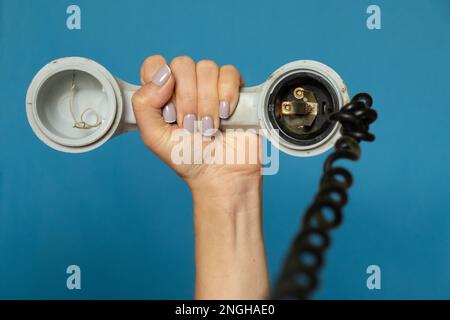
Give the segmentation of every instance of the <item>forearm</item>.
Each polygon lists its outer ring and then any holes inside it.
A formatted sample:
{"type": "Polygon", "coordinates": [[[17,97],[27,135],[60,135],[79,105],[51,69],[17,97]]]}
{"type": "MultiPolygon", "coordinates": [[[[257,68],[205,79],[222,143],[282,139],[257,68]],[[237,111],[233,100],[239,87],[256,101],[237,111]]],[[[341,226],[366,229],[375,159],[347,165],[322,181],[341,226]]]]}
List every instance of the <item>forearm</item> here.
{"type": "Polygon", "coordinates": [[[195,299],[261,299],[267,296],[269,289],[269,282],[262,227],[262,217],[261,196],[262,180],[260,176],[248,178],[244,181],[230,181],[225,185],[221,185],[220,189],[208,188],[208,192],[200,190],[193,191],[194,203],[196,279],[195,299]]]}

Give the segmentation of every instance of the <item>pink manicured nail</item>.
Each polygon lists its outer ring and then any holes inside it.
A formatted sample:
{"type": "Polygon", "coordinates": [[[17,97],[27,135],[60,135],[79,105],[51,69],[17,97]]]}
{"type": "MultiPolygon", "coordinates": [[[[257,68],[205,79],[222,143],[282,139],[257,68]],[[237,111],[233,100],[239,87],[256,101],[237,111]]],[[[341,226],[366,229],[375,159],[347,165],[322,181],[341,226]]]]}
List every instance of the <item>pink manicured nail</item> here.
{"type": "Polygon", "coordinates": [[[194,114],[186,114],[183,121],[183,128],[191,133],[194,133],[196,130],[195,125],[196,127],[196,115],[194,114]]]}
{"type": "Polygon", "coordinates": [[[169,102],[163,109],[163,117],[166,123],[173,123],[177,120],[176,113],[175,105],[171,102],[169,102]]]}
{"type": "Polygon", "coordinates": [[[170,70],[169,66],[165,65],[153,76],[152,81],[155,85],[162,87],[169,79],[171,74],[171,70],[170,70]]]}
{"type": "Polygon", "coordinates": [[[222,100],[219,105],[219,117],[222,119],[227,119],[230,115],[230,105],[228,101],[222,100]]]}
{"type": "Polygon", "coordinates": [[[202,118],[202,132],[204,136],[212,136],[214,133],[215,132],[214,127],[214,123],[213,118],[209,116],[206,116],[202,118]]]}

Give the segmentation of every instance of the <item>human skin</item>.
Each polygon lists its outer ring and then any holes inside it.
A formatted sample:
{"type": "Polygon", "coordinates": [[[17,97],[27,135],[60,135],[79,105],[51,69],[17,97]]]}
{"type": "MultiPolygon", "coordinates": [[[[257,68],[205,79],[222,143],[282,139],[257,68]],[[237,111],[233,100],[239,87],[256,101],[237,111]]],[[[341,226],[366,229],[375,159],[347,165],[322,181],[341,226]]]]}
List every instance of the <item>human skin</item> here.
{"type": "MultiPolygon", "coordinates": [[[[189,56],[176,57],[169,65],[163,56],[155,55],[146,59],[141,68],[141,78],[142,86],[133,96],[133,108],[142,139],[146,146],[171,167],[188,185],[192,193],[194,208],[195,250],[196,278],[195,283],[195,299],[261,299],[267,297],[269,290],[269,282],[262,226],[262,206],[261,202],[262,188],[261,163],[248,161],[243,164],[177,164],[172,160],[171,153],[175,143],[171,138],[174,131],[184,128],[190,138],[203,135],[209,138],[220,125],[220,120],[229,117],[236,107],[239,97],[239,90],[242,83],[241,76],[234,66],[227,65],[220,68],[213,61],[205,60],[195,63],[189,56]],[[203,129],[196,133],[193,118],[200,119],[203,129]]],[[[227,145],[227,138],[236,139],[241,133],[226,133],[222,142],[227,145]]],[[[246,140],[244,152],[250,152],[250,143],[246,140]]],[[[206,142],[199,147],[206,148],[206,142]]],[[[260,143],[259,137],[253,136],[260,143]]]]}

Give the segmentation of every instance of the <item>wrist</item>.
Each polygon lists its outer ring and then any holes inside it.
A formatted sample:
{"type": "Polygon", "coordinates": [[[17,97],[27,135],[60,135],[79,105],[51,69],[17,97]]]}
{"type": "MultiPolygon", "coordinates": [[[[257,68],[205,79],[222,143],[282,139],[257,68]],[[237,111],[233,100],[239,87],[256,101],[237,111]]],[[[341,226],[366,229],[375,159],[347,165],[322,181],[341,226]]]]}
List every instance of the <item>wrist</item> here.
{"type": "Polygon", "coordinates": [[[210,224],[223,228],[230,226],[235,227],[236,221],[242,220],[241,225],[245,225],[252,220],[254,228],[256,222],[262,223],[262,176],[248,176],[234,179],[221,179],[221,181],[208,184],[203,184],[191,189],[193,198],[194,208],[194,218],[197,226],[199,223],[210,224]],[[235,220],[238,216],[240,220],[235,220]]]}
{"type": "Polygon", "coordinates": [[[192,189],[194,201],[194,215],[196,258],[196,298],[203,299],[255,299],[264,298],[268,291],[268,275],[265,254],[262,223],[262,178],[260,176],[231,179],[222,184],[192,189]]]}
{"type": "Polygon", "coordinates": [[[218,231],[222,236],[237,239],[236,236],[242,236],[238,232],[244,231],[243,237],[252,235],[259,236],[262,232],[262,180],[260,176],[256,178],[242,179],[231,181],[225,184],[215,185],[204,188],[192,189],[194,208],[194,222],[197,233],[206,232],[213,232],[218,231]]]}
{"type": "Polygon", "coordinates": [[[197,204],[202,204],[206,202],[224,203],[239,202],[244,199],[249,200],[249,198],[256,201],[256,198],[261,198],[262,184],[262,176],[260,175],[235,176],[230,174],[226,176],[220,177],[220,179],[211,179],[207,181],[198,181],[188,184],[191,190],[195,206],[197,204]]]}

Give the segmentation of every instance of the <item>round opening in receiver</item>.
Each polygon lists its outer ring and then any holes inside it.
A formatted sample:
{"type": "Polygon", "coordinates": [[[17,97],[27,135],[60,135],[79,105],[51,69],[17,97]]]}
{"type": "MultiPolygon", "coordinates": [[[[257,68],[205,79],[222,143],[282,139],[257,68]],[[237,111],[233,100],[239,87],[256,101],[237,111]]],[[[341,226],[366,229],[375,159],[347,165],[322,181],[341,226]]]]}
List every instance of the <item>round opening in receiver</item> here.
{"type": "Polygon", "coordinates": [[[42,84],[37,95],[36,108],[37,120],[38,124],[48,137],[58,143],[68,146],[82,146],[96,141],[106,132],[111,124],[111,119],[114,119],[115,111],[111,106],[115,105],[115,101],[110,101],[110,97],[101,83],[93,76],[83,71],[77,70],[66,70],[53,75],[42,84]]]}
{"type": "Polygon", "coordinates": [[[335,121],[329,121],[328,115],[339,110],[339,100],[335,91],[331,85],[322,77],[316,74],[305,71],[298,71],[290,74],[279,81],[273,88],[269,96],[267,109],[269,121],[275,129],[279,129],[280,138],[293,144],[299,146],[309,146],[317,144],[328,137],[333,131],[336,125],[335,121]]]}
{"type": "Polygon", "coordinates": [[[123,113],[123,103],[119,83],[103,66],[89,59],[80,57],[67,57],[52,61],[39,70],[31,82],[27,91],[26,100],[26,112],[29,123],[33,131],[39,139],[49,146],[59,151],[74,153],[79,153],[89,151],[99,147],[111,138],[118,129],[123,113]]]}

